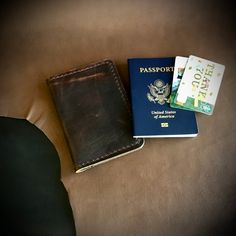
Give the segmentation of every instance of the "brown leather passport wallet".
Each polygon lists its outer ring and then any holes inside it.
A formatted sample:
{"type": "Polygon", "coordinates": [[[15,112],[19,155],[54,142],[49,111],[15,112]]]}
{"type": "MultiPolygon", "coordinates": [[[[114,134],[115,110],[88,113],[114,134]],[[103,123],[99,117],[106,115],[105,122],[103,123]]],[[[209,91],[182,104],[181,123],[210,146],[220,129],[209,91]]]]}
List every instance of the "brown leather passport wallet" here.
{"type": "Polygon", "coordinates": [[[69,144],[72,156],[75,166],[76,172],[80,172],[99,164],[138,149],[142,147],[144,143],[143,139],[136,139],[132,137],[132,127],[130,107],[126,94],[116,68],[113,62],[109,60],[105,60],[98,63],[90,65],[84,68],[71,71],[48,79],[48,84],[55,102],[57,110],[61,120],[67,140],[69,144]]]}

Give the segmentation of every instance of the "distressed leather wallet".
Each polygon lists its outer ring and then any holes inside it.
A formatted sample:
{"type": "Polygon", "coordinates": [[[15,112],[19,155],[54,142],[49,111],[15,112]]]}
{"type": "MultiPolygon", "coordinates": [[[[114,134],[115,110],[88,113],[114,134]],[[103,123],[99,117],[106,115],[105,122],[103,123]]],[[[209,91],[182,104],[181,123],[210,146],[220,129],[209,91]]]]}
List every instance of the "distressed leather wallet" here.
{"type": "Polygon", "coordinates": [[[88,66],[84,68],[73,70],[60,75],[54,76],[47,80],[49,86],[67,139],[75,166],[76,172],[81,172],[89,168],[139,149],[143,146],[144,140],[140,138],[132,138],[132,126],[130,106],[125,90],[114,63],[110,60],[105,60],[88,66]]]}

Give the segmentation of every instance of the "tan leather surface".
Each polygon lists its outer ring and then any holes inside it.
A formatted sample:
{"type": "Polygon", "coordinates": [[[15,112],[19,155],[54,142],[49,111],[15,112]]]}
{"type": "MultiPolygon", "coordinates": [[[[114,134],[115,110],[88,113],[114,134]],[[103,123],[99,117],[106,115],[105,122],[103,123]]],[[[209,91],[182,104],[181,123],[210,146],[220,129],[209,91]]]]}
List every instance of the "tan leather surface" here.
{"type": "Polygon", "coordinates": [[[43,130],[55,146],[60,156],[62,172],[62,179],[68,191],[74,215],[78,235],[215,235],[219,231],[225,231],[232,221],[236,211],[236,113],[235,104],[236,98],[235,65],[236,59],[234,7],[225,1],[165,1],[97,1],[47,1],[10,3],[1,9],[1,55],[0,115],[14,117],[26,118],[43,130]],[[226,65],[225,73],[213,116],[197,114],[200,132],[198,138],[168,139],[147,139],[144,148],[140,151],[112,161],[79,174],[74,173],[73,166],[58,118],[45,80],[53,75],[106,58],[114,60],[127,88],[129,87],[127,65],[127,57],[161,57],[191,54],[212,60],[226,65]]]}

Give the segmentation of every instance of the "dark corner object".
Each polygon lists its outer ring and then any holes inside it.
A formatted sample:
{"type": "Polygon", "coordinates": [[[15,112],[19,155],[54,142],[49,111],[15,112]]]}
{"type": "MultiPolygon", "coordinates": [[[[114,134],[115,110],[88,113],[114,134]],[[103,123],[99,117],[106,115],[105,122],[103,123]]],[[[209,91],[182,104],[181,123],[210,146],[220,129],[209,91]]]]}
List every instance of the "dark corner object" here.
{"type": "Polygon", "coordinates": [[[69,201],[68,196],[63,184],[60,180],[60,162],[56,150],[45,134],[25,119],[19,119],[0,117],[0,184],[1,188],[0,197],[1,222],[0,231],[0,235],[68,235],[75,235],[75,227],[72,210],[69,201]]]}

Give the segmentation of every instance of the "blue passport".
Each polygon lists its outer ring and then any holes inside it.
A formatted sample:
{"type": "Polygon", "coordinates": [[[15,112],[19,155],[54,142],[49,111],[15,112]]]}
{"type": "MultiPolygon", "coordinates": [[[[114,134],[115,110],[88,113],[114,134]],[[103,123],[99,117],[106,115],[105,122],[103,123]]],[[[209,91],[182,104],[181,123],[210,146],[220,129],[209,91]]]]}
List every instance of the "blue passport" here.
{"type": "Polygon", "coordinates": [[[144,138],[159,137],[193,137],[198,135],[198,129],[195,112],[170,107],[169,101],[170,97],[173,75],[175,59],[174,57],[169,57],[167,58],[134,58],[128,59],[128,63],[130,83],[132,108],[133,120],[133,137],[137,138],[140,137],[144,138]]]}

